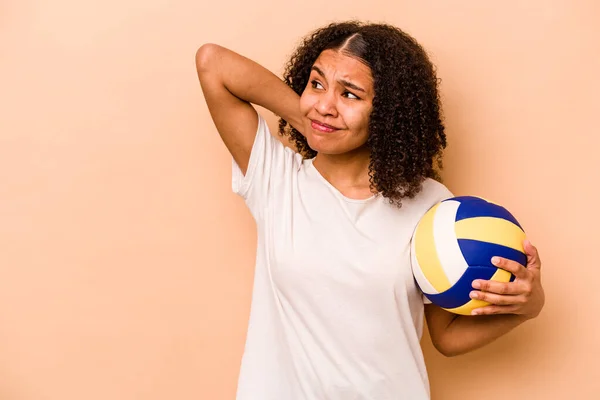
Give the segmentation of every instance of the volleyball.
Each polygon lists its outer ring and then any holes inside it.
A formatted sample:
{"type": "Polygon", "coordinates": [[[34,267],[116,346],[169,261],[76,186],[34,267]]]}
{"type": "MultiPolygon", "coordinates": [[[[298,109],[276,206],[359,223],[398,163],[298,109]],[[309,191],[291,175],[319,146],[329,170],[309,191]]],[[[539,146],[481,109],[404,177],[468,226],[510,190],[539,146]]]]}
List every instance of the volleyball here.
{"type": "Polygon", "coordinates": [[[510,272],[498,268],[491,263],[491,257],[497,256],[516,261],[522,265],[526,265],[527,259],[523,246],[525,232],[514,216],[504,207],[479,197],[471,196],[449,198],[438,203],[426,212],[417,225],[411,243],[411,265],[415,280],[424,294],[431,302],[452,313],[470,316],[473,309],[489,305],[486,302],[469,298],[473,280],[478,279],[506,282],[514,280],[514,276],[510,272]]]}

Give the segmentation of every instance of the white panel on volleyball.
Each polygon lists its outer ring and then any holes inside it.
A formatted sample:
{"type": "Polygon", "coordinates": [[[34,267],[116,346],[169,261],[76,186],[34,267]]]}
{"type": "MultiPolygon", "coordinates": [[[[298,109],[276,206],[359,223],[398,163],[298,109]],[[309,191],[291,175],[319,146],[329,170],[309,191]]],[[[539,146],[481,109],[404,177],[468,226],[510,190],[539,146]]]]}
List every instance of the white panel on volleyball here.
{"type": "Polygon", "coordinates": [[[437,252],[442,267],[452,287],[464,273],[468,267],[468,265],[459,246],[455,231],[455,225],[456,217],[460,202],[452,200],[448,200],[441,203],[437,209],[434,217],[433,230],[434,240],[437,252]]]}

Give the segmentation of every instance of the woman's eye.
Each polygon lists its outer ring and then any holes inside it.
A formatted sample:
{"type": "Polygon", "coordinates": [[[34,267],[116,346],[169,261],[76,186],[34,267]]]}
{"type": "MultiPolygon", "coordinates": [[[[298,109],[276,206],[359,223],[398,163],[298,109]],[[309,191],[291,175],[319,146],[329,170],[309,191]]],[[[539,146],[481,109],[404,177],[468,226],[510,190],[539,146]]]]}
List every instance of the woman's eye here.
{"type": "Polygon", "coordinates": [[[323,87],[318,81],[314,80],[312,81],[311,82],[312,88],[319,89],[323,89],[323,87]]]}
{"type": "Polygon", "coordinates": [[[344,96],[351,99],[359,99],[359,97],[350,92],[346,92],[345,91],[344,96]]]}

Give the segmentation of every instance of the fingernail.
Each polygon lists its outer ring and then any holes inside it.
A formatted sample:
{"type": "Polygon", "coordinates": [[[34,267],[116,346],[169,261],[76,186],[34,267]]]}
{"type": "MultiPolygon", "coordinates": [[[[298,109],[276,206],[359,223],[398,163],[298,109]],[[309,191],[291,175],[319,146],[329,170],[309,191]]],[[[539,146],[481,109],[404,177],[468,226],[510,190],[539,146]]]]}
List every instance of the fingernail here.
{"type": "Polygon", "coordinates": [[[474,291],[470,292],[470,297],[474,299],[477,299],[478,297],[478,293],[474,291]]]}
{"type": "Polygon", "coordinates": [[[492,264],[496,265],[498,264],[500,260],[499,257],[494,256],[491,260],[492,264]]]}
{"type": "Polygon", "coordinates": [[[478,315],[479,313],[479,311],[477,310],[473,310],[471,314],[474,315],[478,315]]]}
{"type": "Polygon", "coordinates": [[[481,285],[479,281],[475,281],[472,283],[472,287],[476,289],[478,289],[482,286],[481,285]]]}

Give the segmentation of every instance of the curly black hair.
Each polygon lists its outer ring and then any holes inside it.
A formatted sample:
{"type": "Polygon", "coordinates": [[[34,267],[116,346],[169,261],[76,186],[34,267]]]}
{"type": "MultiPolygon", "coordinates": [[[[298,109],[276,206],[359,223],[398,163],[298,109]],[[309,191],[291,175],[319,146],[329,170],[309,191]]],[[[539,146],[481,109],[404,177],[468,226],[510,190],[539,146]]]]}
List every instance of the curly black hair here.
{"type": "MultiPolygon", "coordinates": [[[[437,170],[442,168],[442,152],[446,145],[446,141],[438,88],[439,80],[436,75],[435,68],[424,50],[415,39],[397,27],[386,24],[364,23],[356,20],[331,24],[316,30],[304,38],[287,63],[283,75],[284,81],[300,96],[307,85],[313,64],[324,50],[337,50],[356,58],[370,67],[373,76],[375,96],[369,122],[369,137],[367,143],[370,153],[369,173],[371,187],[400,208],[403,197],[413,198],[421,190],[423,181],[427,178],[441,180],[437,170]]],[[[279,131],[280,135],[289,135],[297,150],[305,158],[313,158],[318,153],[310,148],[304,136],[284,120],[279,119],[279,131]]]]}

